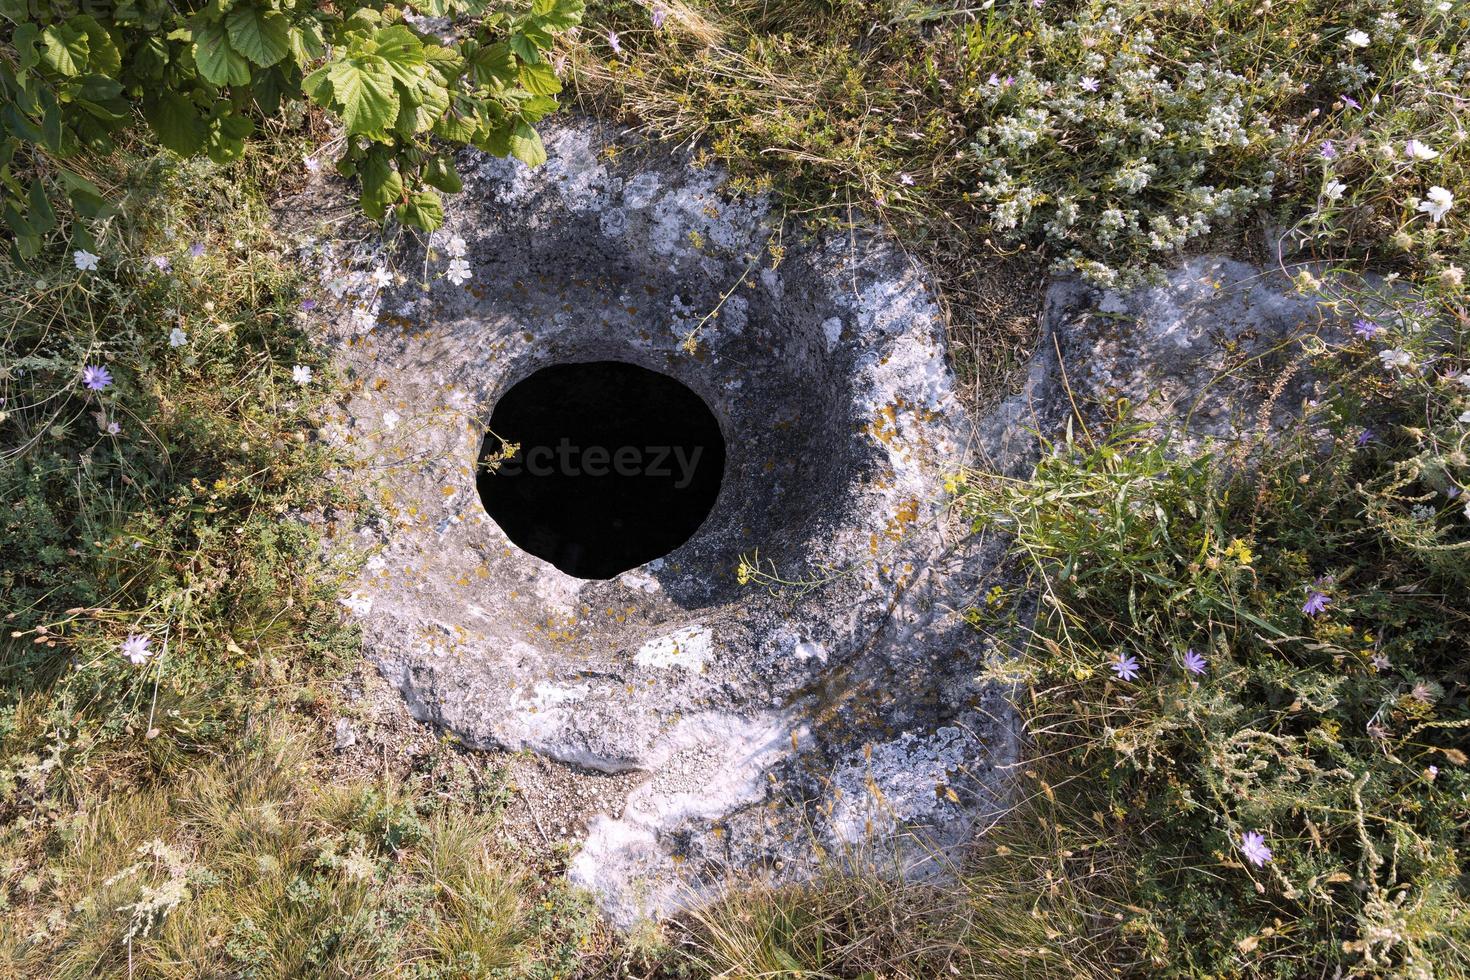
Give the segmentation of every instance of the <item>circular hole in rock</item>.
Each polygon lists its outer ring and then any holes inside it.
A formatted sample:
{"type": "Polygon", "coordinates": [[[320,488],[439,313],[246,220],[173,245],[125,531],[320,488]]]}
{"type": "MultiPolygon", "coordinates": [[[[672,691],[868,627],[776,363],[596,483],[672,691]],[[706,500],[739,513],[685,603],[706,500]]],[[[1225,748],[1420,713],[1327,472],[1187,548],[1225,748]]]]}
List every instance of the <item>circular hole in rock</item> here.
{"type": "Polygon", "coordinates": [[[627,362],[601,361],[556,365],[539,370],[510,388],[497,402],[481,450],[478,489],[487,512],[517,546],[575,577],[604,580],[664,555],[688,540],[704,521],[718,496],[725,464],[725,444],[716,418],[698,395],[674,378],[627,362]],[[519,451],[506,459],[507,444],[519,444],[519,451]]]}

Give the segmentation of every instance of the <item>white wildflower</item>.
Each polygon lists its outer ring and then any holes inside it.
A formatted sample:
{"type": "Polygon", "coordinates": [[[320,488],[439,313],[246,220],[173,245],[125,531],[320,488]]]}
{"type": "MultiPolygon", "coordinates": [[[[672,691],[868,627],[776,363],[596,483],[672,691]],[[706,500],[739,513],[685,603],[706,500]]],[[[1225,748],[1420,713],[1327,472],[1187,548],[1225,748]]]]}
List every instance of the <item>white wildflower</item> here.
{"type": "Polygon", "coordinates": [[[306,365],[296,364],[292,368],[292,377],[295,384],[303,386],[308,384],[312,381],[313,373],[312,368],[306,365]]]}
{"type": "Polygon", "coordinates": [[[1365,32],[1361,30],[1353,30],[1346,35],[1345,40],[1350,47],[1359,48],[1367,47],[1371,42],[1370,36],[1365,32]]]}
{"type": "Polygon", "coordinates": [[[1410,139],[1405,145],[1405,155],[1417,161],[1428,161],[1438,157],[1439,153],[1417,139],[1410,139]]]}
{"type": "Polygon", "coordinates": [[[91,271],[96,270],[98,266],[99,256],[84,249],[79,249],[74,251],[73,256],[74,263],[77,269],[83,271],[91,271]]]}
{"type": "Polygon", "coordinates": [[[177,348],[186,345],[188,341],[187,333],[180,327],[176,326],[171,330],[168,339],[170,348],[177,348]]]}
{"type": "Polygon", "coordinates": [[[120,650],[121,654],[134,665],[141,665],[147,662],[153,655],[149,649],[150,637],[143,635],[134,634],[128,636],[122,644],[120,650]]]}
{"type": "Polygon", "coordinates": [[[1431,187],[1425,199],[1418,202],[1416,209],[1429,215],[1431,221],[1437,223],[1443,219],[1453,206],[1454,202],[1453,194],[1447,189],[1441,186],[1436,185],[1431,187]]]}
{"type": "Polygon", "coordinates": [[[383,423],[386,429],[390,431],[395,430],[402,417],[396,411],[389,409],[383,413],[382,418],[383,423]]]}
{"type": "Polygon", "coordinates": [[[377,288],[385,288],[391,285],[393,281],[393,274],[381,265],[374,268],[370,275],[371,280],[377,288]]]}
{"type": "Polygon", "coordinates": [[[451,258],[462,258],[466,253],[467,242],[459,235],[453,235],[445,245],[446,254],[451,258]]]}
{"type": "Polygon", "coordinates": [[[450,282],[457,286],[461,286],[473,277],[467,260],[460,258],[455,258],[449,263],[446,275],[450,282]]]}
{"type": "Polygon", "coordinates": [[[1391,348],[1379,352],[1380,359],[1385,369],[1406,368],[1412,363],[1412,356],[1406,351],[1400,348],[1391,348]]]}
{"type": "Polygon", "coordinates": [[[1336,201],[1342,198],[1346,189],[1346,185],[1340,181],[1334,179],[1329,181],[1324,187],[1322,192],[1325,199],[1329,201],[1336,201]]]}

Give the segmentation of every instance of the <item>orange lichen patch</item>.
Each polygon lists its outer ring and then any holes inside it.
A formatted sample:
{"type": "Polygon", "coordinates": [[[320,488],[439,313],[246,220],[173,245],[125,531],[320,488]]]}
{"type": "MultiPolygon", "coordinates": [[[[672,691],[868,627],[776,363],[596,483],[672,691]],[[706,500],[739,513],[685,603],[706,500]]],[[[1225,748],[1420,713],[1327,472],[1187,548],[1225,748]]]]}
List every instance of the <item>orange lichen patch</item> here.
{"type": "Polygon", "coordinates": [[[891,540],[900,540],[903,536],[907,527],[917,521],[919,513],[919,501],[915,498],[908,498],[900,503],[893,516],[886,521],[885,528],[883,532],[884,536],[891,540]]]}

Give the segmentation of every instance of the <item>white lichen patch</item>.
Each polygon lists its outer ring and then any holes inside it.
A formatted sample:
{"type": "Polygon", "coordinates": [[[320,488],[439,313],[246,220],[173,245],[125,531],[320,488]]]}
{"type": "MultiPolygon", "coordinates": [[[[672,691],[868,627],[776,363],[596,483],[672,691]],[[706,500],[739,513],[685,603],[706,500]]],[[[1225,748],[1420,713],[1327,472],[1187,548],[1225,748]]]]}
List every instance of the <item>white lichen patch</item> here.
{"type": "Polygon", "coordinates": [[[634,656],[634,662],[641,666],[663,669],[677,667],[696,672],[702,669],[713,653],[713,635],[709,629],[703,626],[692,626],[649,641],[642,645],[634,656]]]}

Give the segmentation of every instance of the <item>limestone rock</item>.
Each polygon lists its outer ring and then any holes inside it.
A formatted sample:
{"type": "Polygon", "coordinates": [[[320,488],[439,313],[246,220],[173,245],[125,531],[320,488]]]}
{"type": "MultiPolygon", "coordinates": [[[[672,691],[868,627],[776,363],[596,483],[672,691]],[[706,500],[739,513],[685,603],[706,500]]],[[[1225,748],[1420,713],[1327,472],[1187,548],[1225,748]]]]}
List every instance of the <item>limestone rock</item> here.
{"type": "Polygon", "coordinates": [[[384,521],[352,543],[372,554],[344,604],[361,622],[366,653],[401,690],[415,716],[450,729],[471,746],[527,750],[593,770],[647,774],[622,811],[596,820],[571,869],[620,923],[674,908],[741,866],[799,875],[820,842],[830,848],[859,834],[910,835],[923,846],[958,844],[997,803],[995,767],[1016,753],[1004,700],[974,681],[988,643],[953,614],[994,556],[955,531],[942,486],[962,460],[973,429],[953,393],[941,318],[924,276],[892,243],[873,233],[806,238],[778,221],[767,200],[726,195],[720,176],[667,153],[645,154],[613,128],[576,120],[549,128],[544,167],[466,155],[464,192],[451,201],[433,253],[404,255],[400,268],[437,275],[447,268],[446,242],[462,237],[472,278],[461,287],[437,277],[426,296],[414,285],[359,298],[335,326],[341,366],[362,381],[337,426],[376,475],[384,521]],[[606,581],[576,579],[514,547],[482,510],[474,470],[487,419],[501,392],[547,364],[619,359],[669,374],[699,394],[719,418],[728,451],[722,492],[699,532],[665,557],[606,581]],[[736,580],[742,561],[792,584],[736,580]]]}
{"type": "Polygon", "coordinates": [[[905,849],[917,874],[970,839],[1006,798],[1003,770],[1018,757],[1013,718],[1003,694],[975,680],[996,645],[957,616],[997,575],[1001,542],[970,537],[949,513],[943,480],[959,464],[982,461],[1023,476],[1036,456],[1038,435],[1056,436],[1074,409],[1096,423],[1103,405],[1125,396],[1163,426],[1192,406],[1185,429],[1195,437],[1241,431],[1262,404],[1247,367],[1272,364],[1284,339],[1320,312],[1278,276],[1219,258],[1194,259],[1158,287],[1119,297],[1063,280],[1048,292],[1042,340],[1023,389],[983,419],[971,420],[954,395],[942,321],[924,273],[875,231],[809,237],[779,220],[766,199],[728,195],[719,175],[668,151],[646,151],[614,127],[574,118],[547,127],[548,162],[540,168],[469,154],[460,161],[467,178],[431,248],[399,257],[410,283],[378,291],[362,268],[328,278],[346,306],[332,326],[339,365],[356,383],[330,436],[350,444],[375,476],[382,519],[338,546],[369,556],[343,605],[362,625],[365,651],[420,719],[449,729],[471,746],[528,751],[592,770],[639,775],[623,809],[594,819],[570,866],[617,923],[665,913],[705,894],[732,869],[768,868],[777,879],[804,875],[817,854],[876,844],[905,849]],[[551,363],[618,359],[667,373],[698,393],[719,419],[728,452],[723,486],[709,518],[688,542],[662,558],[606,581],[576,579],[513,546],[483,510],[474,483],[480,443],[498,396],[551,363]],[[464,239],[469,282],[449,281],[447,242],[464,239]],[[742,584],[741,565],[762,573],[742,584]]]}

